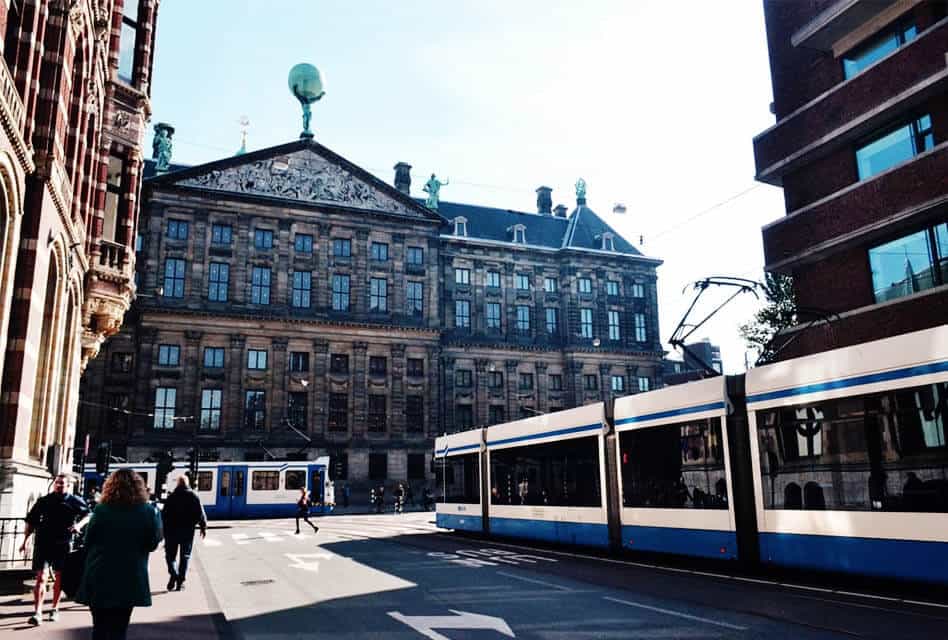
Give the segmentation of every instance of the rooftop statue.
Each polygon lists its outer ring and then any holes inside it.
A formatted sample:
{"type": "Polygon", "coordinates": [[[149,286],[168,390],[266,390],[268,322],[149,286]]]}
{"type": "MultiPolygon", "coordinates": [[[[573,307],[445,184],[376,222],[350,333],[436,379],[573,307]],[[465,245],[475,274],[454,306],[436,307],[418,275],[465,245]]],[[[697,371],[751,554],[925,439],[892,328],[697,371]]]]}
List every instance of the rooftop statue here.
{"type": "Polygon", "coordinates": [[[585,179],[579,178],[575,185],[577,199],[585,199],[586,195],[586,184],[585,179]]]}
{"type": "Polygon", "coordinates": [[[429,194],[425,205],[430,209],[437,210],[439,207],[439,200],[440,188],[449,184],[449,181],[441,182],[437,179],[435,174],[433,173],[422,189],[429,194]]]}
{"type": "Polygon", "coordinates": [[[300,135],[301,138],[312,138],[314,133],[310,130],[311,110],[311,104],[321,99],[325,94],[320,73],[314,66],[306,63],[301,63],[294,66],[289,72],[288,83],[291,92],[299,101],[302,107],[303,129],[300,135]]]}
{"type": "Polygon", "coordinates": [[[156,172],[167,172],[170,168],[170,163],[172,152],[172,137],[174,132],[174,128],[166,123],[159,123],[154,126],[155,135],[153,142],[153,154],[152,158],[156,161],[156,172]]]}

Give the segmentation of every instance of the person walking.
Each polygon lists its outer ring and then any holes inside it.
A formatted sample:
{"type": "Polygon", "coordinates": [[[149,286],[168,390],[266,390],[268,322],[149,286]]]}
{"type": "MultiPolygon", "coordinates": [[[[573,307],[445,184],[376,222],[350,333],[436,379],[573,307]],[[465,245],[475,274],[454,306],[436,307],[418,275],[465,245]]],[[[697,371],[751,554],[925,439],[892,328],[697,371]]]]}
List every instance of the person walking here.
{"type": "Polygon", "coordinates": [[[305,487],[300,487],[300,495],[296,504],[297,509],[296,518],[296,535],[300,534],[299,522],[301,518],[309,525],[313,528],[314,534],[318,533],[319,527],[312,523],[309,519],[309,511],[310,501],[305,487]]]}
{"type": "Polygon", "coordinates": [[[58,474],[54,479],[51,493],[38,499],[27,514],[24,540],[20,548],[21,554],[26,552],[27,541],[31,534],[36,533],[32,565],[36,577],[33,591],[34,613],[29,619],[30,625],[39,626],[42,622],[42,607],[45,600],[47,571],[51,566],[54,575],[52,608],[48,620],[56,622],[59,617],[59,604],[62,593],[62,571],[74,534],[85,526],[90,509],[82,499],[68,492],[68,477],[64,474],[58,474]]]}
{"type": "Polygon", "coordinates": [[[399,483],[396,487],[394,491],[395,509],[394,514],[400,514],[403,512],[404,500],[405,492],[403,484],[399,483]]]}
{"type": "Polygon", "coordinates": [[[167,590],[184,591],[188,565],[193,546],[195,526],[199,527],[202,540],[206,535],[207,519],[199,498],[190,488],[186,476],[178,476],[176,487],[166,499],[161,513],[165,540],[165,554],[169,575],[167,590]],[[180,551],[180,564],[177,562],[180,551]]]}
{"type": "Polygon", "coordinates": [[[162,538],[161,519],[156,509],[149,503],[144,482],[140,475],[129,469],[118,469],[111,474],[103,486],[101,502],[96,508],[86,530],[85,543],[87,554],[85,566],[76,601],[90,607],[93,623],[92,640],[125,640],[132,610],[136,606],[152,606],[148,569],[149,554],[156,549],[162,538]]]}

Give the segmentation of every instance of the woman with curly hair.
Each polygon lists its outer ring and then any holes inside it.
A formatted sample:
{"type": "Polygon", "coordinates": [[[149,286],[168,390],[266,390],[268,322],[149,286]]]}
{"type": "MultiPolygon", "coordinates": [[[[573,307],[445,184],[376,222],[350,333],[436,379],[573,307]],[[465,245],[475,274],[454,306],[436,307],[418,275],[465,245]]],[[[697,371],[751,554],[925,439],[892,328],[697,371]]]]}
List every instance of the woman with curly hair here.
{"type": "Polygon", "coordinates": [[[87,555],[85,567],[76,601],[89,606],[93,620],[93,640],[125,640],[133,606],[151,606],[151,595],[148,572],[148,557],[157,547],[162,538],[161,520],[157,510],[149,503],[147,491],[142,477],[130,469],[119,469],[112,473],[104,484],[101,498],[86,529],[85,540],[87,555]]]}

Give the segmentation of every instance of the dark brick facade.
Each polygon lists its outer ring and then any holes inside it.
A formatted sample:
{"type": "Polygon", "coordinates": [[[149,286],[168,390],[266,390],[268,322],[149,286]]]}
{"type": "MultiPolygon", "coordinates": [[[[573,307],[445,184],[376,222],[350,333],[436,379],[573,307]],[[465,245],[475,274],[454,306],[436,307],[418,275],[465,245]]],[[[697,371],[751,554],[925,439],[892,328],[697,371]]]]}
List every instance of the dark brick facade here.
{"type": "MultiPolygon", "coordinates": [[[[784,188],[787,216],[768,225],[763,232],[765,270],[793,275],[798,305],[842,316],[833,329],[808,329],[779,357],[787,358],[943,324],[948,316],[934,301],[942,299],[948,284],[948,246],[924,273],[934,285],[919,287],[913,278],[906,277],[906,292],[895,300],[878,292],[897,280],[890,272],[873,274],[869,253],[884,244],[927,230],[936,255],[939,230],[948,220],[948,78],[944,46],[948,29],[945,2],[845,3],[833,0],[790,2],[764,0],[777,123],[754,139],[758,179],[784,188]],[[855,151],[924,115],[930,117],[931,144],[922,149],[914,138],[915,154],[860,180],[855,151]],[[913,35],[878,60],[845,79],[843,59],[857,55],[896,27],[914,26],[913,35]]],[[[915,269],[925,259],[913,255],[915,269]]]]}
{"type": "Polygon", "coordinates": [[[388,479],[426,480],[408,475],[423,459],[426,478],[436,434],[580,405],[620,394],[662,384],[655,271],[660,261],[643,256],[617,236],[591,211],[583,205],[569,218],[443,203],[437,214],[315,143],[304,141],[147,179],[138,266],[140,294],[124,330],[108,341],[83,378],[80,429],[132,460],[142,460],[168,448],[179,457],[197,443],[207,455],[236,461],[261,456],[346,456],[346,483],[368,486],[370,454],[385,454],[388,479]],[[306,200],[303,194],[323,183],[302,187],[293,182],[283,196],[273,198],[273,185],[248,184],[293,171],[301,158],[318,158],[319,165],[304,165],[311,175],[347,175],[339,191],[373,205],[306,200]],[[175,389],[173,424],[155,426],[158,388],[175,389]],[[349,309],[334,309],[334,276],[349,276],[349,309]],[[170,258],[185,264],[180,298],[166,275],[170,258]],[[219,428],[201,421],[212,412],[204,391],[220,392],[219,428]],[[226,301],[210,301],[212,283],[219,287],[221,264],[227,264],[226,301]],[[247,393],[263,391],[262,415],[249,419],[247,393]],[[593,333],[581,338],[580,309],[592,309],[593,333]],[[294,306],[293,287],[306,281],[309,306],[294,306]],[[487,303],[502,305],[498,329],[487,326],[487,303]],[[260,305],[260,272],[270,273],[269,303],[260,305]],[[526,228],[526,243],[509,241],[511,221],[526,228]],[[449,216],[467,218],[467,236],[456,236],[449,216]],[[409,303],[409,285],[422,289],[421,311],[409,303]],[[230,243],[215,241],[214,224],[229,227],[230,243]],[[518,306],[529,308],[529,328],[518,330],[518,306]],[[459,300],[468,304],[469,327],[455,316],[459,300]],[[252,352],[266,352],[266,367],[252,370],[252,352]],[[556,309],[557,326],[548,333],[545,310],[556,309]],[[170,222],[187,224],[187,233],[169,233],[170,222]],[[205,360],[206,349],[219,349],[220,360],[205,360]],[[578,278],[588,279],[589,293],[579,293],[578,278]],[[619,324],[609,331],[610,311],[618,312],[619,324]],[[456,269],[469,269],[462,284],[456,269]],[[636,333],[635,314],[645,321],[636,333]],[[258,230],[268,233],[256,247],[258,230]]]}

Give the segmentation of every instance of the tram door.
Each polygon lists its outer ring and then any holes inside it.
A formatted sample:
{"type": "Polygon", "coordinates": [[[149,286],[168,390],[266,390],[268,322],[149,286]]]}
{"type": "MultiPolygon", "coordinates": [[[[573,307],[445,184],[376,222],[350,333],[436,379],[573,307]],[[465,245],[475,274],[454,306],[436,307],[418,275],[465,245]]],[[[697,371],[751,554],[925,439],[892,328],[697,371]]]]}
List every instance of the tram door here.
{"type": "Polygon", "coordinates": [[[232,518],[244,515],[246,502],[247,476],[247,465],[230,466],[220,465],[218,469],[218,490],[215,510],[221,518],[232,518]]]}
{"type": "Polygon", "coordinates": [[[324,493],[326,468],[322,466],[312,465],[308,465],[309,486],[308,488],[314,504],[317,508],[321,508],[325,505],[326,497],[324,493]]]}

